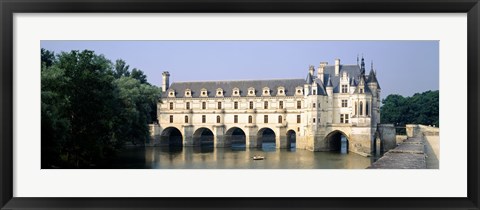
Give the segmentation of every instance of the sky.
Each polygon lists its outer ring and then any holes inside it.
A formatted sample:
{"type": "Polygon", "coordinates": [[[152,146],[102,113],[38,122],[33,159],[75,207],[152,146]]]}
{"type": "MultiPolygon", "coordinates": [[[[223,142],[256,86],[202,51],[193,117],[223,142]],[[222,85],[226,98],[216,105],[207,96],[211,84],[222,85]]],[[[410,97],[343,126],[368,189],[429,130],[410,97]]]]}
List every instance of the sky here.
{"type": "Polygon", "coordinates": [[[162,83],[162,71],[170,71],[170,82],[240,80],[299,78],[305,79],[310,65],[314,65],[316,70],[320,62],[326,61],[329,65],[333,65],[336,58],[340,59],[342,64],[357,64],[357,56],[365,58],[367,74],[370,70],[372,61],[381,90],[381,99],[390,94],[399,94],[405,96],[411,96],[415,93],[439,89],[439,41],[433,41],[59,41],[50,40],[41,42],[41,47],[56,53],[87,49],[103,55],[114,63],[116,59],[124,59],[131,69],[135,68],[140,69],[147,75],[147,79],[151,84],[161,87],[162,83]]]}

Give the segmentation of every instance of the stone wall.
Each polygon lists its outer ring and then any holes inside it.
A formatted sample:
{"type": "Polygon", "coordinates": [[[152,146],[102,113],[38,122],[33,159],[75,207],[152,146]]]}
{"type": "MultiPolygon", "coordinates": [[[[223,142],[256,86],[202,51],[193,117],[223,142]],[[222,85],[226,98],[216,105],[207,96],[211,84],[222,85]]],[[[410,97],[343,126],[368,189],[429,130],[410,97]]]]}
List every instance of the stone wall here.
{"type": "Polygon", "coordinates": [[[379,132],[380,138],[383,144],[383,150],[386,151],[387,151],[396,147],[397,143],[396,138],[396,133],[395,128],[393,124],[379,124],[377,128],[379,132]]]}

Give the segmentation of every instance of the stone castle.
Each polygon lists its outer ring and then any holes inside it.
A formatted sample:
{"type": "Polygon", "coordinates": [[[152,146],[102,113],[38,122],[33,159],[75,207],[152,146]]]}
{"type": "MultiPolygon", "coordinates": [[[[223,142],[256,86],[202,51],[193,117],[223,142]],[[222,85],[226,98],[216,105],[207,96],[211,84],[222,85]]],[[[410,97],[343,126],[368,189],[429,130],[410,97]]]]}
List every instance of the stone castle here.
{"type": "Polygon", "coordinates": [[[314,151],[346,150],[361,154],[372,154],[379,135],[377,128],[380,122],[380,88],[372,62],[370,71],[366,74],[364,58],[357,59],[357,64],[342,64],[339,59],[335,59],[334,64],[330,65],[326,62],[321,62],[315,72],[315,66],[310,66],[305,79],[248,80],[230,81],[174,82],[170,86],[170,72],[163,72],[162,101],[158,103],[158,123],[155,133],[160,137],[150,143],[152,145],[229,147],[235,145],[242,145],[246,147],[261,147],[264,142],[273,142],[276,148],[287,148],[294,147],[314,151]]]}

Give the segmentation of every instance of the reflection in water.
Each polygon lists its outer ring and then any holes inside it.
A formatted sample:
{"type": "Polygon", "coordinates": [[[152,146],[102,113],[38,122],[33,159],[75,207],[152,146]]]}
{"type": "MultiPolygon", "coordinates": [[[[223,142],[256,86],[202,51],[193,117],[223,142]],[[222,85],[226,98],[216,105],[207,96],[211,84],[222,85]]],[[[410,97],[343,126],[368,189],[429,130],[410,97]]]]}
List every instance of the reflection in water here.
{"type": "Polygon", "coordinates": [[[349,169],[354,168],[363,169],[369,166],[375,158],[373,157],[365,157],[352,153],[342,154],[338,151],[334,152],[313,152],[305,150],[297,150],[293,147],[288,149],[276,149],[274,143],[264,143],[261,148],[247,148],[243,145],[234,145],[230,148],[196,147],[134,147],[128,148],[122,153],[118,159],[108,166],[108,168],[118,168],[133,169],[137,168],[156,169],[349,169]],[[265,160],[253,160],[252,157],[256,155],[265,156],[265,160]]]}

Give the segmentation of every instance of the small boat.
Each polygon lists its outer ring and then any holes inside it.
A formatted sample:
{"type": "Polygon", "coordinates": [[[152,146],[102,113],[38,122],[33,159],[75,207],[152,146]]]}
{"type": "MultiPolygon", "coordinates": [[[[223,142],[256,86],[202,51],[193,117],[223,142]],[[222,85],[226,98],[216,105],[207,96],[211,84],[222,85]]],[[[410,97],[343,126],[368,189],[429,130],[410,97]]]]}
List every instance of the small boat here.
{"type": "Polygon", "coordinates": [[[264,158],[264,156],[253,156],[253,160],[263,160],[264,158]]]}

